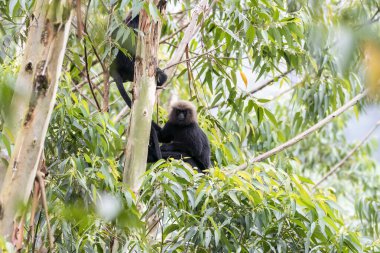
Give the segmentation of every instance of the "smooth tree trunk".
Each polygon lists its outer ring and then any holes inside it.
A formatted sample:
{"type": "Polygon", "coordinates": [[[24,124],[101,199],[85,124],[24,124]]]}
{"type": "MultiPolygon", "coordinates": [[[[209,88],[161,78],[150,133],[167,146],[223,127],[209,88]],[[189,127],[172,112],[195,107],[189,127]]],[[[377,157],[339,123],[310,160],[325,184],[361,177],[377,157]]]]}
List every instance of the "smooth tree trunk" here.
{"type": "Polygon", "coordinates": [[[8,162],[9,158],[6,153],[5,150],[1,150],[0,148],[0,192],[1,190],[3,181],[6,173],[7,167],[8,162]]]}
{"type": "Polygon", "coordinates": [[[15,145],[0,194],[0,234],[5,240],[10,240],[14,220],[20,207],[25,204],[30,195],[37,169],[52,111],[54,107],[59,75],[61,71],[64,54],[68,38],[72,12],[72,6],[71,1],[52,1],[36,0],[34,15],[35,19],[29,31],[20,72],[16,84],[16,93],[22,97],[15,97],[12,103],[17,113],[16,117],[12,121],[12,125],[19,126],[15,140],[15,145]],[[61,17],[55,16],[56,4],[63,4],[63,12],[61,17]]]}
{"type": "Polygon", "coordinates": [[[0,190],[2,187],[3,181],[5,177],[6,171],[6,164],[2,162],[0,162],[0,190]]]}
{"type": "MultiPolygon", "coordinates": [[[[29,36],[27,42],[28,47],[23,52],[21,63],[22,68],[19,71],[16,82],[14,86],[14,91],[10,107],[10,111],[6,116],[4,128],[11,136],[11,140],[14,139],[20,127],[29,103],[33,86],[31,85],[34,77],[31,59],[36,59],[46,46],[41,43],[41,37],[35,36],[29,36]]],[[[42,34],[45,29],[43,25],[38,25],[38,22],[42,20],[41,16],[33,16],[41,18],[33,18],[28,29],[28,34],[42,34]]],[[[0,161],[0,189],[1,191],[2,182],[7,169],[7,163],[0,161]]],[[[34,14],[40,14],[42,6],[42,1],[40,1],[36,4],[36,8],[34,14]]],[[[0,150],[0,158],[8,160],[10,159],[5,156],[6,152],[5,150],[0,150]]]]}
{"type": "MultiPolygon", "coordinates": [[[[137,41],[137,48],[136,52],[134,86],[133,88],[134,100],[131,112],[129,132],[126,149],[126,161],[124,166],[123,181],[136,193],[140,187],[142,180],[142,176],[146,170],[148,146],[149,142],[151,124],[153,109],[155,101],[156,81],[155,77],[157,64],[157,55],[162,24],[160,20],[154,21],[143,8],[139,19],[139,28],[140,32],[137,41]]],[[[154,0],[149,3],[157,6],[159,0],[154,0]]]]}

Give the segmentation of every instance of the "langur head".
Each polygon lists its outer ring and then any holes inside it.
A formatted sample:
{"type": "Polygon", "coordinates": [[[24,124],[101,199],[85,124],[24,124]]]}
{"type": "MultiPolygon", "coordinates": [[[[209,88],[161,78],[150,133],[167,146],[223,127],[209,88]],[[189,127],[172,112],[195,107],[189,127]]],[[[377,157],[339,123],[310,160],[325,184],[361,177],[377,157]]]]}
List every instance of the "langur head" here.
{"type": "Polygon", "coordinates": [[[184,125],[197,124],[197,112],[195,107],[191,102],[187,101],[179,100],[181,101],[174,102],[171,107],[171,110],[169,116],[169,122],[176,125],[184,125]]]}

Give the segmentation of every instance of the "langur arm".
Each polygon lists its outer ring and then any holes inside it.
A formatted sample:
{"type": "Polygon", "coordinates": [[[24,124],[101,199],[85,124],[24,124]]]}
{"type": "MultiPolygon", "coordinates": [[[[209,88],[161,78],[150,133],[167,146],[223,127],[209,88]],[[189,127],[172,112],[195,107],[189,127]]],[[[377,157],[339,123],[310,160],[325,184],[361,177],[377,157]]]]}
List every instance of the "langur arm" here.
{"type": "Polygon", "coordinates": [[[158,140],[162,143],[168,143],[172,141],[173,140],[173,136],[172,134],[174,130],[172,129],[173,127],[169,124],[167,123],[161,130],[157,132],[158,136],[158,140]]]}

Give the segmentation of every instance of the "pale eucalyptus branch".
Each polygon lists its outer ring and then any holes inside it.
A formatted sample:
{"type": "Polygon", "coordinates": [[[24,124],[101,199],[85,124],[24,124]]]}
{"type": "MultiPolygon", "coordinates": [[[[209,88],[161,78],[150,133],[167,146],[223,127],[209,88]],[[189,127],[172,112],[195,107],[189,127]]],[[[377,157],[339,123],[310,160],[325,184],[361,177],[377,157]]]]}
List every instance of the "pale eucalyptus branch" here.
{"type": "Polygon", "coordinates": [[[287,93],[293,90],[300,85],[304,83],[302,80],[301,82],[299,82],[291,86],[282,92],[273,97],[268,103],[271,103],[275,101],[287,93]]]}
{"type": "MultiPolygon", "coordinates": [[[[216,0],[213,1],[208,8],[208,0],[202,0],[195,8],[192,14],[192,17],[187,28],[186,29],[183,38],[179,44],[176,50],[167,64],[166,71],[165,71],[168,76],[168,80],[170,80],[174,74],[177,63],[181,61],[183,55],[188,44],[198,31],[203,23],[203,22],[198,23],[198,18],[202,12],[204,14],[203,19],[205,19],[209,14],[216,0]]],[[[168,82],[163,86],[166,87],[169,82],[168,82]]]]}
{"type": "Polygon", "coordinates": [[[346,111],[354,105],[360,100],[367,95],[368,91],[366,90],[356,96],[344,105],[323,119],[313,126],[298,135],[286,142],[277,147],[258,156],[241,165],[232,171],[234,172],[246,169],[248,165],[253,163],[260,162],[286,149],[294,145],[308,136],[321,128],[341,114],[346,111]]]}
{"type": "Polygon", "coordinates": [[[23,81],[21,85],[15,85],[21,91],[30,87],[30,95],[23,104],[24,109],[21,124],[17,126],[17,133],[15,136],[15,143],[14,147],[0,193],[0,236],[7,241],[11,240],[14,222],[22,205],[27,203],[34,183],[51,115],[54,107],[59,78],[61,73],[63,60],[70,29],[71,19],[73,12],[72,5],[67,6],[69,13],[68,18],[63,20],[57,25],[49,21],[48,2],[43,0],[36,1],[33,13],[36,18],[31,27],[23,53],[24,57],[20,69],[17,80],[23,81]],[[40,36],[48,32],[52,34],[48,36],[40,36]]]}
{"type": "Polygon", "coordinates": [[[187,24],[183,26],[174,32],[170,35],[160,40],[160,44],[164,43],[169,40],[171,39],[179,33],[181,32],[188,27],[189,24],[187,24]]]}
{"type": "Polygon", "coordinates": [[[203,56],[208,55],[212,52],[218,49],[222,46],[224,46],[222,45],[224,44],[220,45],[204,53],[196,55],[197,56],[190,57],[184,60],[182,60],[178,62],[174,63],[172,65],[168,65],[162,70],[166,70],[171,68],[182,63],[183,63],[187,62],[186,63],[195,59],[197,59],[203,56]]]}

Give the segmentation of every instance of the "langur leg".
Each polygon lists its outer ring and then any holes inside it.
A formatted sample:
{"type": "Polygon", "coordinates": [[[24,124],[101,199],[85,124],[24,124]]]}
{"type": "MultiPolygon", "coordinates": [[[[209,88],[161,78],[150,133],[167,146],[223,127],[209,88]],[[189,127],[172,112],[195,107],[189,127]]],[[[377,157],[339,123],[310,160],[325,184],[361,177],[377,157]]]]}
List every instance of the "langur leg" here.
{"type": "Polygon", "coordinates": [[[159,144],[157,133],[156,129],[155,129],[152,124],[151,130],[149,144],[148,151],[148,155],[147,162],[155,162],[163,158],[162,157],[162,156],[159,144]]]}

